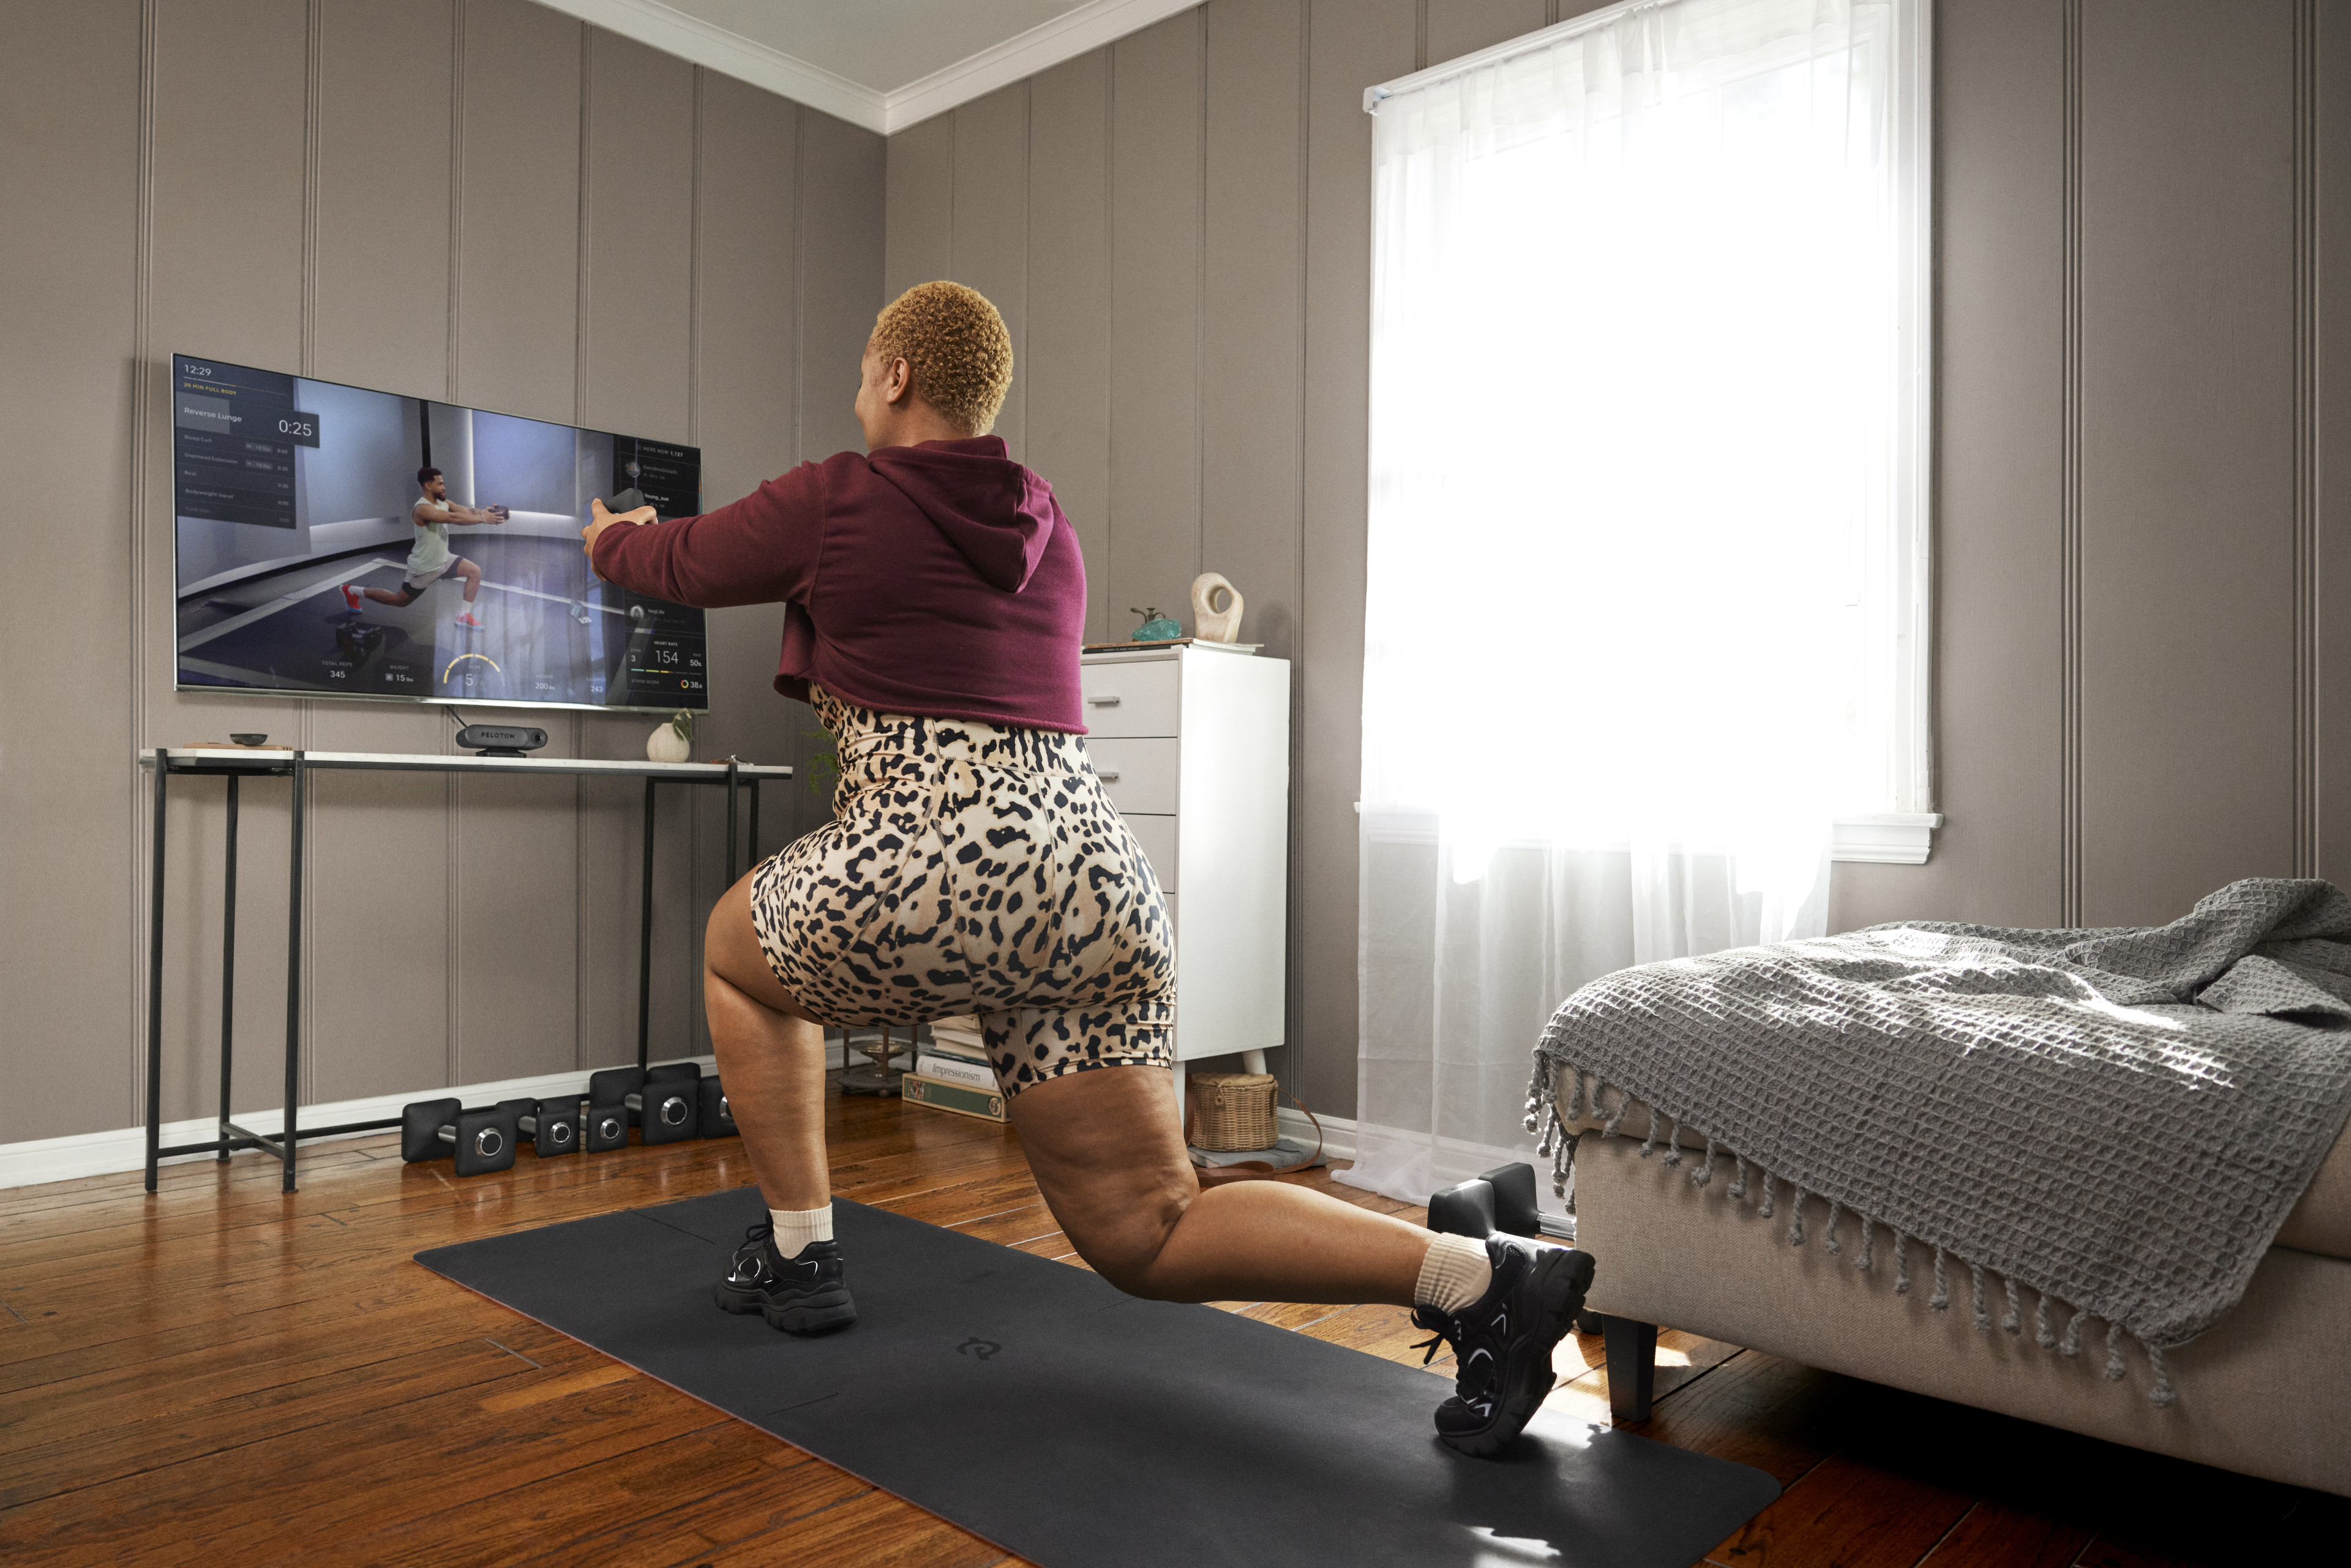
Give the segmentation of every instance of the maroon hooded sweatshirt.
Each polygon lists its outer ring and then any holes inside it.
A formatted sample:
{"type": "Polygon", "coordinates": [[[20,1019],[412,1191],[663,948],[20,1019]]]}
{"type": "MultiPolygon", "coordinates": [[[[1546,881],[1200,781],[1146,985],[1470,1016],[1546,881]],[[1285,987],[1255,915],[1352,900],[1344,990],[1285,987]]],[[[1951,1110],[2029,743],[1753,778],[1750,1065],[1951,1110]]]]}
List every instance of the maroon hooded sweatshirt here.
{"type": "Polygon", "coordinates": [[[733,504],[702,516],[606,529],[597,539],[591,560],[600,578],[668,601],[710,608],[781,601],[789,603],[776,690],[805,701],[812,682],[844,700],[879,711],[1083,733],[1079,670],[1087,589],[1078,540],[1044,479],[1011,459],[1002,439],[989,436],[852,453],[801,465],[733,504]]]}

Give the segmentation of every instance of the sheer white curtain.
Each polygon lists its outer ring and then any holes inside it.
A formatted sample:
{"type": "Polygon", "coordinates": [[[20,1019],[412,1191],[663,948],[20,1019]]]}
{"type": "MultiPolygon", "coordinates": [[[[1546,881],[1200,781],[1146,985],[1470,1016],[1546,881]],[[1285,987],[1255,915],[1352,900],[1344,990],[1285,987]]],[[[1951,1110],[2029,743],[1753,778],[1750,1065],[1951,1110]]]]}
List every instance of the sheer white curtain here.
{"type": "Polygon", "coordinates": [[[1916,89],[1918,0],[1658,0],[1550,30],[1500,58],[1407,79],[1375,103],[1374,334],[1362,844],[1360,1163],[1343,1179],[1408,1198],[1532,1147],[1520,1128],[1531,1047],[1551,1010],[1576,986],[1621,966],[1823,932],[1832,821],[1839,814],[1918,809],[1924,787],[1918,424],[1917,170],[1901,99],[1916,89]]]}

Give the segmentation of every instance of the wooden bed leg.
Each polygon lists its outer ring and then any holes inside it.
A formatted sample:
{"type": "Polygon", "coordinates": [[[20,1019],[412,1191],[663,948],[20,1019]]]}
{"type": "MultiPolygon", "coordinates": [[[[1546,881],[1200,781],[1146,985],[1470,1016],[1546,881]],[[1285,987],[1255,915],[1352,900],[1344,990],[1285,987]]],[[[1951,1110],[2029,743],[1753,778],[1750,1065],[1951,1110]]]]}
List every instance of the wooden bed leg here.
{"type": "Polygon", "coordinates": [[[1654,1390],[1656,1326],[1604,1314],[1601,1318],[1604,1340],[1611,1414],[1619,1421],[1640,1422],[1649,1418],[1654,1390]]]}

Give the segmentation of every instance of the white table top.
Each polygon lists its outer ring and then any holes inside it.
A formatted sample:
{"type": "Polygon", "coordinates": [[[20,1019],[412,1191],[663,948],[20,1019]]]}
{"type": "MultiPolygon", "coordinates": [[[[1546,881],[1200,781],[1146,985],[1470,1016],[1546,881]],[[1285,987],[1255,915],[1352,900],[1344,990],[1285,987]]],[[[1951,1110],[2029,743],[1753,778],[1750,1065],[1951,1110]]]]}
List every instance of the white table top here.
{"type": "MultiPolygon", "coordinates": [[[[648,760],[423,754],[394,754],[310,751],[301,754],[305,768],[362,770],[406,770],[448,772],[508,772],[566,776],[639,777],[688,780],[723,780],[728,769],[725,762],[660,763],[648,760]]],[[[169,747],[172,760],[215,768],[277,768],[290,766],[294,754],[290,749],[231,747],[169,747]]],[[[789,766],[743,763],[735,767],[737,780],[791,779],[795,774],[789,766]]],[[[157,751],[152,747],[139,752],[141,767],[153,768],[157,751]]]]}

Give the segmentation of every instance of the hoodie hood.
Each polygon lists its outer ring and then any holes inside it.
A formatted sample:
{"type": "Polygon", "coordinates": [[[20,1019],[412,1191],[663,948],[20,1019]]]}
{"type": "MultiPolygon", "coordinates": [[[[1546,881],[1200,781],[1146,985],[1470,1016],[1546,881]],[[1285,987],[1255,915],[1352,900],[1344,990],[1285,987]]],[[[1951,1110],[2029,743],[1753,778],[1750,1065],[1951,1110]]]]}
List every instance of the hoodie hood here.
{"type": "Polygon", "coordinates": [[[871,470],[902,493],[946,537],[986,581],[1001,590],[1017,592],[1026,586],[1048,549],[1057,509],[1048,483],[1012,459],[1003,439],[993,435],[880,449],[867,458],[871,470]]]}

